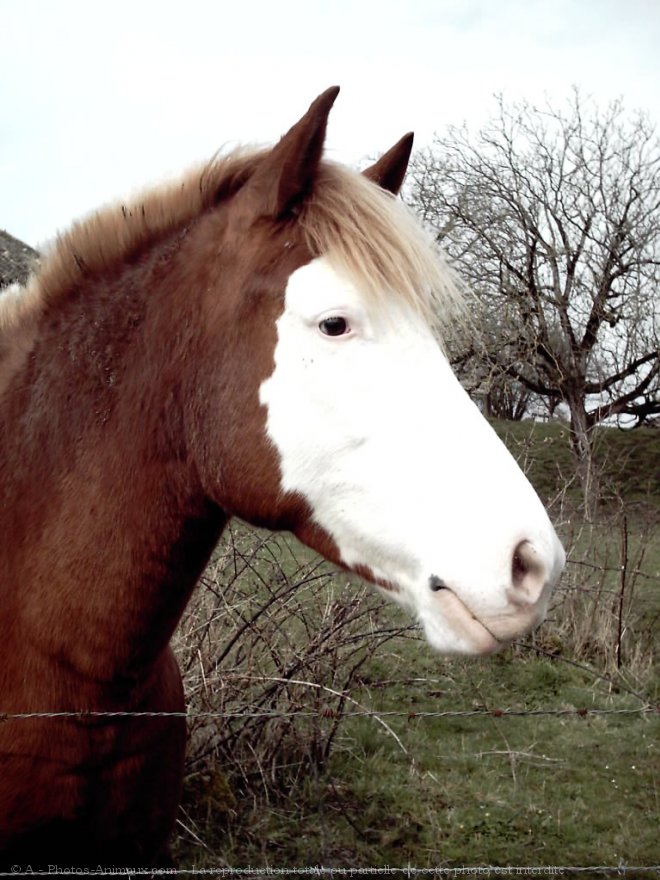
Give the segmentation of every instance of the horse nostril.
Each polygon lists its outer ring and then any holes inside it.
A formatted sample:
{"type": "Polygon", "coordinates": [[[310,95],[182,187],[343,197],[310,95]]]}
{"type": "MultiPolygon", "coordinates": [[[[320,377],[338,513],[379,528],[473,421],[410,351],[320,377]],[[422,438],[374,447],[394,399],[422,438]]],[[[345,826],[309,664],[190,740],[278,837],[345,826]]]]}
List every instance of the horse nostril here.
{"type": "Polygon", "coordinates": [[[547,580],[547,571],[544,563],[534,546],[528,541],[524,540],[518,544],[514,551],[512,561],[512,582],[514,589],[518,595],[522,595],[528,601],[534,603],[539,599],[547,580]]]}
{"type": "Polygon", "coordinates": [[[431,575],[429,579],[429,585],[431,590],[435,592],[443,589],[447,589],[447,586],[443,580],[435,575],[431,575]]]}

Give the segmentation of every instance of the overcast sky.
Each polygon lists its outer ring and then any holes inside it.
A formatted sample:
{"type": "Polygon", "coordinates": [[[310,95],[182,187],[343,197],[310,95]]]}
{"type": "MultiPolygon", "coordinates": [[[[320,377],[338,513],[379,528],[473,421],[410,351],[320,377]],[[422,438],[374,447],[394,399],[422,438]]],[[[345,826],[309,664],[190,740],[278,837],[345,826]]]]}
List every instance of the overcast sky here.
{"type": "Polygon", "coordinates": [[[449,123],[480,125],[494,108],[493,93],[503,92],[506,98],[563,101],[575,84],[602,104],[621,96],[627,109],[645,109],[656,124],[660,122],[660,0],[327,0],[112,0],[0,0],[0,227],[37,247],[81,214],[210,156],[223,144],[273,142],[301,115],[315,96],[330,84],[343,87],[331,116],[328,143],[329,156],[354,164],[387,148],[406,131],[415,129],[418,147],[449,123]]]}

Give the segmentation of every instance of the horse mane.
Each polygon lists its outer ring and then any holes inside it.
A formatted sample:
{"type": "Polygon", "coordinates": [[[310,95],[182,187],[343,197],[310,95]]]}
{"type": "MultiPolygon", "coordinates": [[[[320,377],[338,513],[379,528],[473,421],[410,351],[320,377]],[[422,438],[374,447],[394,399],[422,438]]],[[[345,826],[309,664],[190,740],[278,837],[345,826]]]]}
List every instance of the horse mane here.
{"type": "MultiPolygon", "coordinates": [[[[409,207],[356,171],[340,164],[322,161],[312,195],[306,199],[297,220],[308,246],[315,253],[326,255],[335,267],[356,280],[367,296],[376,298],[395,293],[403,298],[434,327],[441,327],[455,314],[461,300],[460,283],[409,207]]],[[[166,236],[189,225],[195,218],[238,191],[253,173],[266,151],[237,150],[191,170],[178,180],[147,190],[132,201],[109,205],[74,223],[69,230],[58,236],[42,260],[39,268],[22,289],[9,289],[0,298],[0,330],[11,329],[82,284],[84,280],[131,259],[166,236]]]]}

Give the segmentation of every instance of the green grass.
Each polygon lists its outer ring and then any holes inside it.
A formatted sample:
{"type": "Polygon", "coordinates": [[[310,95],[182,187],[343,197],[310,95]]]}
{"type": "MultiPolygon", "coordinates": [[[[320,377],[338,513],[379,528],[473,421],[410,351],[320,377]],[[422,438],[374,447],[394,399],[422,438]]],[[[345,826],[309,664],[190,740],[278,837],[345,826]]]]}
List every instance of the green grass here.
{"type": "MultiPolygon", "coordinates": [[[[656,651],[660,603],[660,537],[657,500],[647,490],[658,493],[659,431],[603,432],[599,440],[608,485],[627,500],[626,518],[617,504],[607,503],[597,521],[587,524],[572,512],[573,488],[564,491],[572,462],[564,427],[524,424],[497,425],[546,502],[562,495],[554,513],[571,559],[549,621],[526,645],[483,660],[450,660],[435,656],[417,634],[407,631],[383,644],[361,666],[349,689],[351,698],[380,717],[347,717],[341,721],[328,759],[322,762],[313,746],[337,720],[322,716],[296,722],[297,736],[285,738],[277,770],[270,766],[246,781],[232,764],[215,763],[188,780],[175,850],[180,867],[269,866],[282,869],[313,865],[348,868],[398,866],[432,867],[657,864],[660,811],[660,714],[656,711],[598,715],[592,709],[638,710],[660,699],[656,651]],[[572,710],[568,715],[498,715],[497,710],[572,710]],[[423,712],[470,711],[488,710],[478,717],[418,717],[423,712]],[[621,616],[621,653],[616,654],[621,616]]],[[[297,609],[292,619],[267,631],[292,640],[292,657],[302,653],[294,634],[316,635],[328,582],[317,596],[307,585],[299,596],[309,597],[310,614],[297,609]]],[[[268,552],[281,566],[285,585],[296,567],[309,565],[310,554],[296,544],[268,552]]],[[[361,619],[380,629],[407,625],[404,614],[391,606],[378,606],[374,614],[361,619]]],[[[294,694],[297,708],[319,708],[318,693],[300,689],[294,694]]],[[[263,560],[251,574],[257,594],[270,576],[263,560]]],[[[333,583],[338,606],[351,595],[344,575],[333,583]]],[[[318,667],[319,681],[332,687],[338,681],[331,669],[318,667]]],[[[635,878],[658,876],[657,872],[636,872],[635,878]]],[[[245,764],[254,764],[254,754],[245,752],[245,764]]]]}
{"type": "MultiPolygon", "coordinates": [[[[570,716],[425,718],[383,716],[392,734],[371,718],[346,719],[327,766],[311,770],[292,794],[238,805],[204,825],[207,851],[181,843],[179,853],[199,865],[266,865],[288,867],[316,864],[350,867],[395,866],[532,865],[655,864],[658,852],[660,716],[647,714],[570,716]]],[[[402,640],[389,655],[380,657],[353,695],[375,711],[437,712],[486,706],[490,709],[638,708],[641,703],[629,694],[595,682],[590,674],[556,661],[505,655],[486,661],[448,661],[429,656],[423,645],[402,640]],[[403,682],[378,686],[382,674],[403,682]]]]}

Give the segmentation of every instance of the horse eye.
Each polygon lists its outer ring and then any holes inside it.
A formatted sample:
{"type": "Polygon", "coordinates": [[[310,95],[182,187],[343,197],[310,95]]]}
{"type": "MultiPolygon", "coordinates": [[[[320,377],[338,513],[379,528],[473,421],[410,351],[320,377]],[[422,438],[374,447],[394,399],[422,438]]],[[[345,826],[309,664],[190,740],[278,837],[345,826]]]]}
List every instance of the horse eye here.
{"type": "Polygon", "coordinates": [[[319,324],[319,328],[322,333],[329,336],[334,337],[343,335],[348,332],[348,324],[345,318],[338,316],[334,316],[323,320],[319,324]]]}

